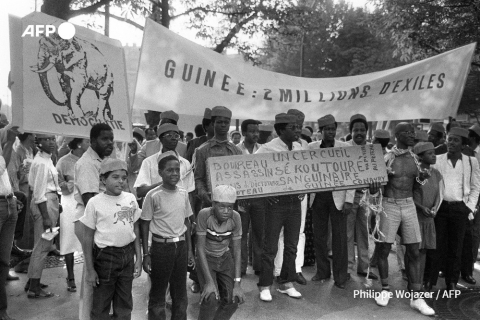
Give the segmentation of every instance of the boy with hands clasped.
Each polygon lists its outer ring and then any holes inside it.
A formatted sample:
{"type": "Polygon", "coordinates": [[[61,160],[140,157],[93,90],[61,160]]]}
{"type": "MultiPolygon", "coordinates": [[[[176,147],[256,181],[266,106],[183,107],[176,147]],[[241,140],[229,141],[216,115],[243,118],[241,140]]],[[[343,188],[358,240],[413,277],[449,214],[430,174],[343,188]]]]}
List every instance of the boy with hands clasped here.
{"type": "Polygon", "coordinates": [[[205,320],[209,319],[224,320],[230,319],[238,307],[238,303],[243,303],[245,298],[243,291],[240,285],[241,277],[241,248],[242,226],[239,213],[232,209],[236,200],[236,189],[230,186],[220,185],[215,188],[212,193],[213,207],[201,209],[197,217],[197,257],[198,275],[202,291],[200,302],[199,320],[205,320]],[[233,259],[229,247],[230,239],[233,241],[233,259]]]}
{"type": "Polygon", "coordinates": [[[131,313],[133,308],[132,289],[133,278],[141,276],[142,260],[139,238],[139,227],[137,221],[141,214],[134,195],[123,191],[127,180],[127,166],[124,161],[108,158],[102,162],[100,170],[101,178],[106,187],[106,191],[91,198],[86,207],[84,215],[79,219],[85,226],[85,262],[87,266],[86,282],[93,285],[93,307],[91,313],[91,319],[110,319],[109,312],[113,304],[113,318],[118,319],[131,319],[131,313]]]}

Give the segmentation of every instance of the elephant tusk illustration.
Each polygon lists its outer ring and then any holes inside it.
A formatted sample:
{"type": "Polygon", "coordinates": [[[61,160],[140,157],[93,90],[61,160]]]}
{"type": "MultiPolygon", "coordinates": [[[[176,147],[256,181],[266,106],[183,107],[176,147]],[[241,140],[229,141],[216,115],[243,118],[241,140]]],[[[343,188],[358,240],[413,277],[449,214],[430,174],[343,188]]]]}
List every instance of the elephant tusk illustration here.
{"type": "Polygon", "coordinates": [[[30,67],[31,71],[38,73],[42,73],[47,71],[51,69],[55,65],[52,63],[51,62],[48,66],[40,70],[35,70],[36,66],[32,66],[30,67]]]}

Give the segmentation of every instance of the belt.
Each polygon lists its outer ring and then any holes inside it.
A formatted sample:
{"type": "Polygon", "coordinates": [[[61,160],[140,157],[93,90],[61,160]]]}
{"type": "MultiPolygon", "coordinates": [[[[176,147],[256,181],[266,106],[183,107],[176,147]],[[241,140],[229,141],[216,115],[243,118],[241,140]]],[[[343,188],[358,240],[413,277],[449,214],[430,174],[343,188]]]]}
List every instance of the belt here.
{"type": "Polygon", "coordinates": [[[410,197],[408,198],[397,199],[393,198],[384,197],[384,200],[389,203],[402,204],[406,204],[411,203],[413,202],[413,198],[410,197]]]}
{"type": "Polygon", "coordinates": [[[152,240],[156,242],[163,243],[172,243],[176,242],[185,241],[185,235],[181,235],[180,237],[169,238],[165,238],[158,235],[152,233],[152,240]]]}
{"type": "Polygon", "coordinates": [[[448,205],[456,205],[461,204],[464,202],[462,201],[447,201],[443,200],[443,203],[446,203],[448,205]]]}

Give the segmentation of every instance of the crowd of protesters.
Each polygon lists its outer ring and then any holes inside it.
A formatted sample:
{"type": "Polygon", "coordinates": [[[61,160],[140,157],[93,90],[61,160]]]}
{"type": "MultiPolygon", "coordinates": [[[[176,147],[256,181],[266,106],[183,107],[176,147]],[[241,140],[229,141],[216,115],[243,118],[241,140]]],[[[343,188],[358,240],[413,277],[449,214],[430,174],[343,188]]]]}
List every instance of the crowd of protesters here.
{"type": "MultiPolygon", "coordinates": [[[[8,320],[5,281],[19,279],[8,268],[21,272],[28,270],[28,280],[24,288],[29,299],[45,299],[53,296],[41,279],[46,257],[51,254],[64,256],[66,265],[66,290],[75,292],[80,284],[79,319],[109,319],[111,311],[115,319],[130,319],[133,307],[132,283],[144,270],[149,276],[148,319],[166,319],[166,307],[171,309],[171,319],[187,319],[187,275],[191,280],[190,291],[201,294],[199,319],[229,319],[245,299],[241,284],[249,263],[258,277],[259,299],[265,302],[272,301],[271,287],[291,298],[301,298],[302,294],[294,284],[304,285],[309,281],[301,274],[307,252],[313,252],[317,271],[310,281],[325,282],[333,276],[334,286],[342,291],[352,279],[378,280],[376,304],[387,307],[390,297],[388,258],[392,245],[396,244],[398,261],[408,290],[418,293],[441,289],[438,277],[444,277],[447,290],[455,289],[460,278],[468,284],[476,284],[473,273],[480,241],[480,219],[477,213],[480,188],[480,125],[464,129],[456,122],[450,122],[445,129],[442,123],[433,123],[428,132],[416,130],[412,123],[401,122],[391,131],[381,129],[373,131],[371,142],[366,139],[370,123],[363,114],[352,115],[348,124],[349,134],[337,140],[338,124],[333,115],[322,115],[318,120],[318,132],[304,125],[305,115],[295,108],[276,115],[271,126],[254,119],[243,120],[239,131],[231,131],[232,111],[225,107],[206,108],[202,122],[184,136],[178,125],[179,117],[174,111],[162,112],[158,126],[143,129],[134,128],[132,142],[122,145],[115,141],[113,130],[106,124],[96,124],[91,129],[89,138],[56,137],[51,134],[20,133],[10,126],[0,129],[1,152],[0,163],[0,319],[8,320]],[[377,181],[366,188],[243,199],[238,199],[234,187],[222,185],[210,190],[206,159],[213,157],[358,146],[370,143],[382,145],[389,182],[383,187],[377,181]],[[84,260],[82,279],[75,280],[73,268],[75,252],[83,252],[84,260]],[[307,248],[307,230],[313,228],[312,247],[307,248]]],[[[435,315],[434,311],[420,295],[413,295],[409,306],[425,315],[435,315]]]]}

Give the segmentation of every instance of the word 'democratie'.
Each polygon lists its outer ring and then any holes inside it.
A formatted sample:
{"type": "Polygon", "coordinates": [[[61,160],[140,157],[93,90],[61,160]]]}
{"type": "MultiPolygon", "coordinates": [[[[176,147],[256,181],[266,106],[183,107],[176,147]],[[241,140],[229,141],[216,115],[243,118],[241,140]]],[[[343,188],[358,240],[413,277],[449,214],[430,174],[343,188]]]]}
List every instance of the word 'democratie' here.
{"type": "Polygon", "coordinates": [[[210,183],[210,188],[220,185],[230,185],[236,188],[238,198],[250,198],[289,194],[297,194],[331,190],[354,189],[368,186],[369,183],[376,181],[386,184],[388,179],[382,151],[380,145],[366,145],[364,146],[357,146],[311,150],[306,150],[219,157],[212,157],[207,160],[210,183]]]}

